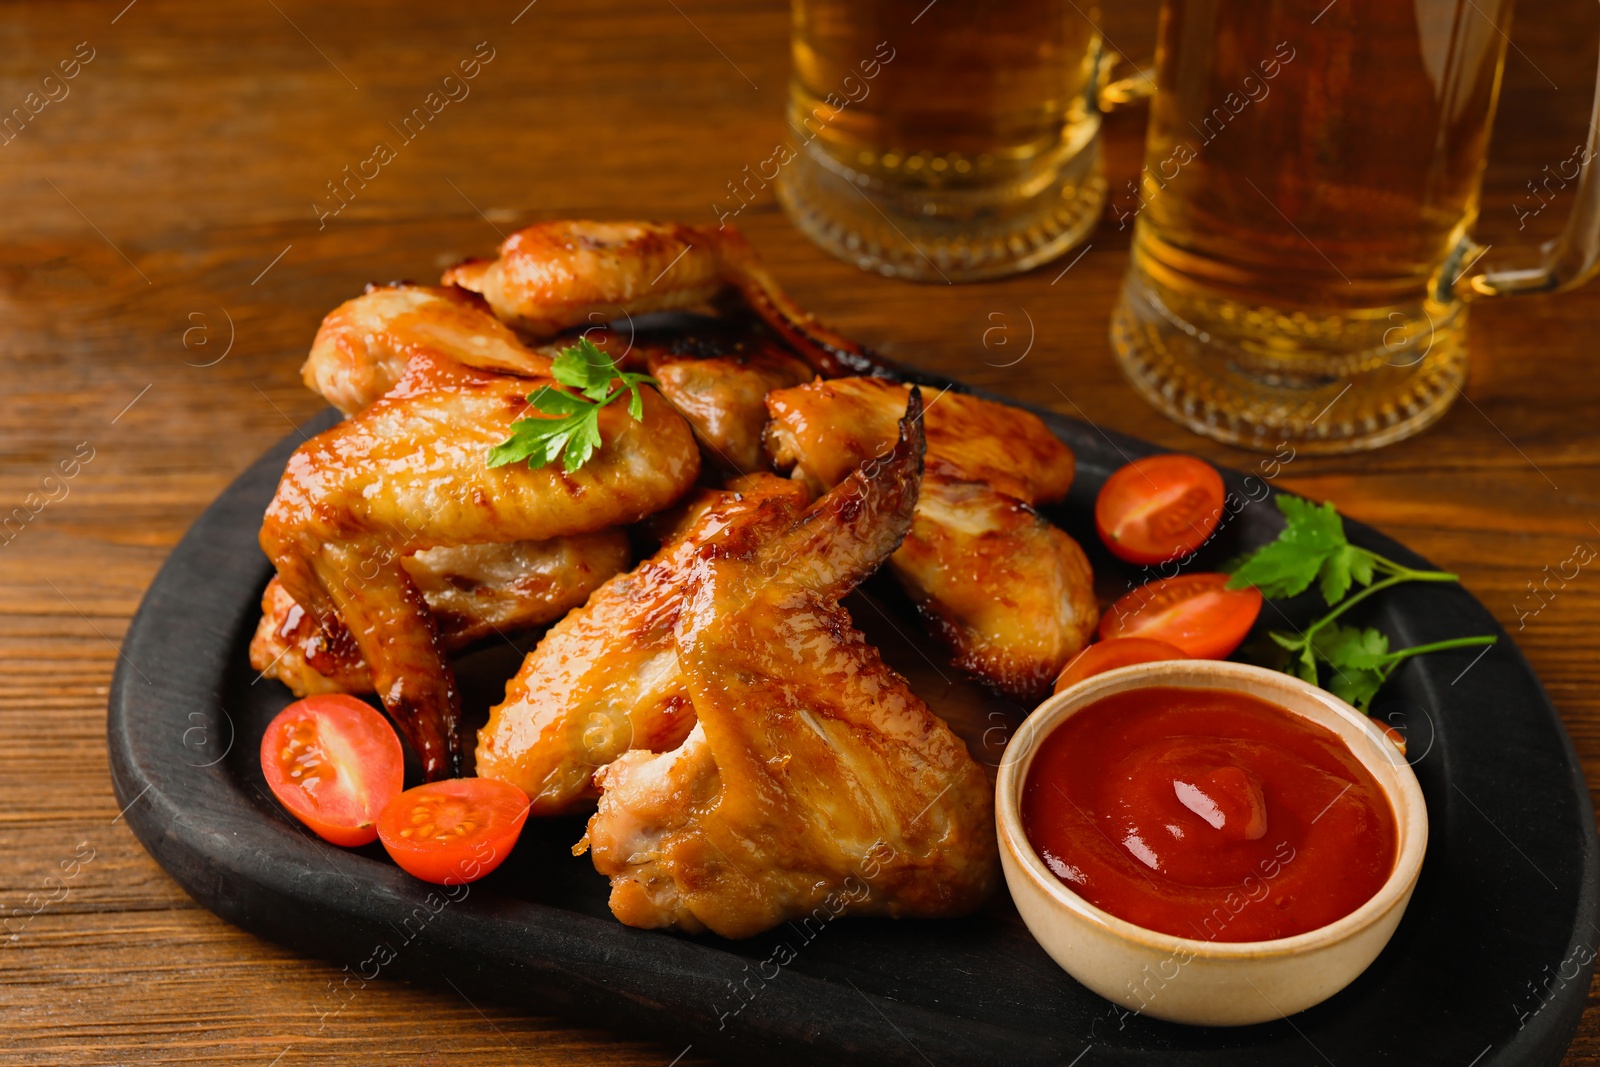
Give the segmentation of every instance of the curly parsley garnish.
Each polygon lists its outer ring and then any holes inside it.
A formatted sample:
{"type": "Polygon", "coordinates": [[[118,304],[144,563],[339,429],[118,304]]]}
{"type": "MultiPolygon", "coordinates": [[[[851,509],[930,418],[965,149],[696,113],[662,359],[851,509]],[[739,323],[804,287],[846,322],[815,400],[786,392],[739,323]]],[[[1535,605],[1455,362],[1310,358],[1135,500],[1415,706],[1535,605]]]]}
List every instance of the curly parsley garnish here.
{"type": "Polygon", "coordinates": [[[1326,689],[1366,713],[1375,695],[1397,666],[1411,656],[1448,649],[1493,644],[1497,638],[1489,635],[1452,639],[1390,651],[1388,636],[1375,628],[1359,628],[1338,623],[1338,618],[1361,601],[1389,587],[1409,581],[1456,582],[1459,577],[1448,572],[1412,569],[1347,541],[1341,519],[1331,504],[1318,504],[1285,494],[1276,500],[1288,523],[1277,539],[1246,556],[1233,570],[1229,588],[1256,587],[1266,598],[1283,599],[1301,594],[1315,582],[1331,610],[1297,635],[1274,631],[1268,636],[1291,655],[1287,671],[1313,684],[1321,684],[1319,667],[1330,668],[1326,689]],[[1353,585],[1361,585],[1360,591],[1348,596],[1353,585]]]}
{"type": "Polygon", "coordinates": [[[620,371],[610,357],[585,338],[560,353],[552,362],[552,376],[561,385],[577,391],[576,395],[544,385],[526,398],[531,406],[549,418],[520,418],[512,424],[512,436],[489,450],[487,466],[497,467],[525,460],[531,469],[544,466],[561,457],[568,473],[581,469],[602,443],[599,427],[599,413],[604,407],[625,394],[629,396],[628,410],[634,421],[642,421],[643,407],[639,386],[657,383],[650,375],[620,371]]]}

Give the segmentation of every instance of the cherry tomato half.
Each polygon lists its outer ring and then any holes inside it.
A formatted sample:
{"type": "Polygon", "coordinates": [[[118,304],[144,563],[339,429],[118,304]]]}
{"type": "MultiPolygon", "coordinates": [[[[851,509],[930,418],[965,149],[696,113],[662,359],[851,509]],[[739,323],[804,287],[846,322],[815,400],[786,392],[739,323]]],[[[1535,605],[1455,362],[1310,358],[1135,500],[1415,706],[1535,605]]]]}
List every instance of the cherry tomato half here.
{"type": "Polygon", "coordinates": [[[1058,693],[1079,681],[1110,670],[1139,663],[1190,658],[1183,650],[1166,641],[1143,637],[1118,637],[1089,645],[1070,660],[1056,680],[1053,691],[1058,693]]]}
{"type": "Polygon", "coordinates": [[[403,756],[400,741],[386,717],[365,703],[345,694],[320,694],[294,702],[272,719],[262,739],[260,756],[263,773],[274,795],[296,818],[329,842],[346,847],[367,844],[378,836],[376,823],[383,810],[401,791],[403,783],[403,756]]]}
{"type": "Polygon", "coordinates": [[[1116,557],[1132,563],[1150,565],[1177,559],[1196,551],[1215,530],[1220,520],[1224,498],[1224,484],[1216,469],[1198,458],[1180,454],[1164,454],[1139,459],[1115,471],[1102,487],[1096,499],[1095,516],[1098,535],[1116,557]]]}
{"type": "Polygon", "coordinates": [[[1168,642],[1195,659],[1223,659],[1243,641],[1261,610],[1262,596],[1255,588],[1233,590],[1225,588],[1230,576],[1218,573],[1195,573],[1154,581],[1120,598],[1101,619],[1099,630],[1101,639],[1142,636],[1168,642]]]}
{"type": "Polygon", "coordinates": [[[451,885],[473,881],[491,872],[509,855],[523,828],[530,808],[528,797],[517,787],[494,779],[465,778],[428,783],[403,792],[390,803],[379,819],[378,834],[391,857],[404,870],[423,881],[451,885]]]}

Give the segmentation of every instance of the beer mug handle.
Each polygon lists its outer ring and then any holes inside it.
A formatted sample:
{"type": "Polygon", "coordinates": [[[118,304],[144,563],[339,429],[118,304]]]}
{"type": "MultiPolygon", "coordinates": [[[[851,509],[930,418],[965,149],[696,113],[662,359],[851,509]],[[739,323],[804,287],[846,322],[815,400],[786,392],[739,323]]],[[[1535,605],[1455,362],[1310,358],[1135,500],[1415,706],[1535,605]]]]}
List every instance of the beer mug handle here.
{"type": "Polygon", "coordinates": [[[1445,277],[1456,277],[1446,293],[1465,300],[1479,296],[1501,296],[1561,292],[1581,286],[1600,271],[1600,183],[1593,163],[1600,150],[1600,79],[1597,79],[1596,95],[1579,174],[1574,207],[1560,236],[1542,246],[1542,260],[1537,267],[1518,269],[1495,269],[1488,267],[1470,274],[1466,272],[1488,250],[1468,240],[1461,243],[1454,268],[1447,270],[1445,277]]]}

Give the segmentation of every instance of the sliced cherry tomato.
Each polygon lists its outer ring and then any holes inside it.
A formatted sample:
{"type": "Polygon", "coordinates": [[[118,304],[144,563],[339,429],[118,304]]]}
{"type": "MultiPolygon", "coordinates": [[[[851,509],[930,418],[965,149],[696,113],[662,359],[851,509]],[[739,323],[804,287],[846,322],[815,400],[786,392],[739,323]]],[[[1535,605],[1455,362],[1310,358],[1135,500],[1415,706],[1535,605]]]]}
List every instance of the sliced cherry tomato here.
{"type": "Polygon", "coordinates": [[[1190,658],[1183,650],[1166,641],[1142,637],[1121,637],[1102,641],[1088,646],[1070,660],[1055,682],[1054,692],[1058,693],[1079,681],[1110,670],[1139,663],[1190,658]]]}
{"type": "Polygon", "coordinates": [[[263,736],[260,755],[263,773],[272,792],[295,817],[326,840],[345,847],[369,843],[378,836],[377,821],[384,808],[402,791],[403,757],[400,741],[386,717],[365,703],[345,694],[320,694],[293,702],[273,719],[263,736]]]}
{"type": "Polygon", "coordinates": [[[1195,659],[1223,659],[1243,641],[1261,610],[1262,596],[1255,588],[1227,589],[1228,575],[1216,573],[1194,573],[1152,582],[1121,597],[1102,618],[1098,629],[1101,639],[1142,636],[1168,642],[1195,659]]]}
{"type": "Polygon", "coordinates": [[[1222,513],[1224,486],[1218,470],[1198,458],[1180,454],[1163,454],[1139,459],[1115,471],[1102,487],[1096,499],[1095,516],[1098,535],[1116,557],[1132,563],[1150,565],[1177,559],[1196,551],[1216,529],[1222,513]]]}
{"type": "Polygon", "coordinates": [[[1385,735],[1396,747],[1402,757],[1406,756],[1408,751],[1406,737],[1401,731],[1392,725],[1384,724],[1378,724],[1385,735]]]}
{"type": "Polygon", "coordinates": [[[389,804],[378,821],[378,834],[390,855],[400,867],[421,880],[449,885],[474,881],[495,869],[509,855],[523,828],[530,807],[528,797],[517,787],[494,779],[465,778],[428,783],[403,792],[389,804]]]}

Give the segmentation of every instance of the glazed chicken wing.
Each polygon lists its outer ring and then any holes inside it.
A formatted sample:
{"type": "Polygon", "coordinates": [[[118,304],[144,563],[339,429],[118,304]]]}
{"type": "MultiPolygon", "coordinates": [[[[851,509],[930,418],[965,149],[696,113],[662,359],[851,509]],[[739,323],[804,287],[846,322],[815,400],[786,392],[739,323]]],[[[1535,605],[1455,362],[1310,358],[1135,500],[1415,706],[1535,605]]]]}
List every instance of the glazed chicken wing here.
{"type": "Polygon", "coordinates": [[[775,533],[787,528],[811,500],[804,486],[768,473],[738,480],[726,490],[703,490],[657,553],[630,572],[607,581],[582,608],[566,616],[541,639],[507,687],[505,701],[491,710],[488,723],[480,730],[476,759],[477,774],[514,784],[529,796],[533,814],[555,814],[581,807],[597,795],[591,781],[593,773],[629,749],[660,751],[678,746],[693,725],[694,715],[678,663],[674,637],[688,572],[704,545],[721,534],[734,519],[775,533]]]}
{"type": "Polygon", "coordinates": [[[615,318],[623,310],[631,314],[692,307],[733,291],[820,375],[877,373],[884,364],[875,354],[820,325],[780,289],[737,229],[640,222],[565,220],[535,224],[506,237],[495,260],[469,260],[446,270],[442,282],[481,293],[501,319],[538,340],[565,330],[615,318]]]}
{"type": "MultiPolygon", "coordinates": [[[[363,410],[395,387],[413,359],[430,360],[437,368],[455,364],[526,375],[549,375],[550,355],[530,350],[490,312],[481,297],[463,290],[397,283],[385,286],[369,285],[363,295],[343,303],[324,318],[301,372],[306,384],[348,415],[363,410]]],[[[628,565],[630,552],[626,535],[614,529],[566,538],[430,548],[402,558],[401,563],[429,605],[445,651],[456,651],[495,631],[508,631],[548,623],[582,602],[599,584],[628,565]]],[[[319,692],[372,692],[371,674],[352,638],[333,615],[323,620],[328,632],[273,579],[263,596],[263,615],[250,648],[253,668],[288,685],[298,695],[319,692]]]]}
{"type": "MultiPolygon", "coordinates": [[[[631,545],[622,529],[611,529],[549,540],[432,548],[401,559],[401,563],[429,607],[445,652],[456,652],[493,633],[508,633],[554,621],[584,602],[599,585],[628,566],[631,545]]],[[[263,594],[261,620],[250,646],[251,666],[263,676],[280,680],[298,696],[324,692],[373,693],[372,676],[352,638],[335,616],[319,622],[300,607],[274,577],[263,594]]]]}
{"type": "Polygon", "coordinates": [[[925,475],[911,532],[891,561],[892,571],[950,652],[954,666],[991,683],[997,690],[1025,701],[1046,692],[1067,661],[1085,646],[1099,618],[1090,565],[1079,544],[1025,503],[993,490],[987,483],[955,479],[940,473],[925,475]]]}
{"type": "Polygon", "coordinates": [[[698,723],[683,744],[668,753],[627,752],[597,775],[603,793],[587,834],[596,869],[611,878],[611,909],[623,923],[743,937],[811,915],[953,916],[975,909],[996,881],[996,858],[991,797],[985,776],[962,744],[861,637],[837,601],[890,555],[910,527],[924,450],[915,392],[897,444],[887,457],[864,465],[775,537],[755,511],[731,518],[720,535],[698,550],[676,634],[677,656],[698,723]]]}
{"type": "Polygon", "coordinates": [[[306,385],[347,415],[362,410],[395,387],[412,356],[423,354],[484,370],[531,376],[548,376],[551,357],[526,348],[509,328],[495,318],[481,298],[460,289],[397,284],[386,286],[369,286],[362,296],[346,301],[324,318],[301,372],[306,385]]]}
{"type": "MultiPolygon", "coordinates": [[[[930,403],[926,416],[927,471],[910,536],[890,560],[890,570],[914,600],[958,666],[1020,701],[1041,697],[1068,660],[1086,645],[1098,620],[1089,564],[1077,543],[1037,514],[1031,505],[1059,500],[1069,490],[1075,468],[1071,452],[1031,413],[950,391],[930,403]]],[[[773,418],[766,435],[773,462],[820,491],[838,483],[854,466],[886,449],[894,439],[894,418],[905,402],[907,387],[876,378],[844,378],[772,392],[766,401],[773,418]]]]}
{"type": "Polygon", "coordinates": [[[654,361],[650,371],[663,393],[695,429],[710,465],[725,473],[750,474],[768,469],[762,439],[768,418],[764,403],[767,392],[801,383],[811,376],[808,369],[796,374],[791,356],[761,362],[738,356],[654,361]]]}
{"type": "MultiPolygon", "coordinates": [[[[1035,416],[1026,411],[948,390],[928,404],[926,414],[927,472],[964,480],[982,482],[999,492],[1032,505],[1061,500],[1071,487],[1076,465],[1071,451],[1035,416]]],[[[883,454],[895,440],[897,422],[910,387],[882,379],[854,377],[814,383],[776,393],[767,400],[773,422],[768,434],[769,454],[782,469],[791,469],[820,492],[837,484],[865,460],[883,454]]]]}
{"type": "Polygon", "coordinates": [[[590,340],[628,369],[640,369],[657,379],[659,389],[694,428],[709,466],[724,474],[748,474],[768,471],[762,436],[769,418],[764,399],[768,392],[801,384],[815,376],[810,366],[782,346],[769,333],[752,323],[703,318],[688,327],[639,329],[626,336],[606,330],[584,331],[590,340]]]}
{"type": "MultiPolygon", "coordinates": [[[[412,356],[425,355],[479,369],[532,377],[549,376],[552,359],[576,338],[529,349],[493,314],[480,296],[457,287],[369,286],[363,295],[343,303],[324,318],[301,373],[307,385],[347,415],[362,410],[395,386],[412,356]]],[[[801,384],[813,376],[812,367],[751,323],[707,319],[691,329],[644,329],[620,342],[606,330],[590,327],[583,334],[629,369],[640,369],[658,378],[660,391],[693,426],[712,465],[728,473],[751,473],[766,468],[761,436],[768,417],[763,401],[767,391],[801,384]]]]}
{"type": "Polygon", "coordinates": [[[369,666],[375,690],[432,779],[460,770],[459,699],[433,617],[402,557],[436,547],[537,540],[586,533],[635,521],[672,503],[692,485],[699,471],[699,454],[688,426],[653,389],[643,389],[643,420],[635,421],[621,404],[600,411],[601,446],[582,469],[569,473],[558,463],[534,470],[521,463],[491,469],[485,462],[490,447],[509,437],[516,418],[541,416],[527,405],[526,396],[545,381],[492,374],[419,353],[389,393],[344,422],[305,443],[291,457],[261,529],[261,543],[291,598],[319,620],[338,617],[369,666]]]}
{"type": "MultiPolygon", "coordinates": [[[[301,373],[307,384],[348,415],[365,409],[396,386],[413,358],[528,376],[546,376],[562,342],[531,350],[494,316],[481,296],[461,289],[399,283],[368,288],[325,316],[301,373]]],[[[506,630],[547,623],[584,601],[597,585],[627,564],[626,539],[615,530],[574,538],[432,548],[401,560],[433,612],[443,649],[456,652],[494,629],[506,630]]],[[[799,384],[813,375],[809,366],[752,323],[708,319],[691,330],[646,330],[620,348],[619,362],[657,377],[661,393],[690,421],[710,465],[732,475],[766,469],[761,435],[767,420],[764,397],[770,389],[799,384]]],[[[298,605],[275,578],[263,596],[263,615],[251,647],[253,668],[286,684],[299,695],[328,691],[371,692],[371,673],[351,637],[334,616],[324,620],[329,632],[298,605]]],[[[589,329],[585,334],[607,349],[606,331],[589,329]]]]}

